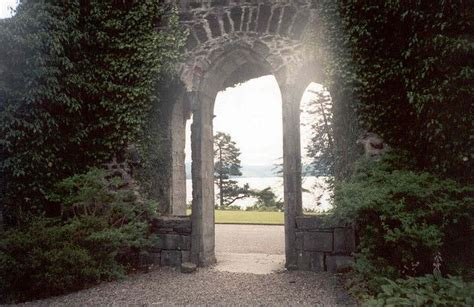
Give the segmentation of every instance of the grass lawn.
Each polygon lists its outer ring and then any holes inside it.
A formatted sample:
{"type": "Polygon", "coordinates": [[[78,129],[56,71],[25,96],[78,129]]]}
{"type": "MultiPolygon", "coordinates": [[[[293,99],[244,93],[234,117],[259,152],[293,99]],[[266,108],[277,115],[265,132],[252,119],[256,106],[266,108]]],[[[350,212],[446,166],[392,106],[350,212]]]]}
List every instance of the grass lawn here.
{"type": "MultiPolygon", "coordinates": [[[[267,224],[284,225],[284,212],[269,212],[247,211],[242,211],[220,210],[215,210],[216,223],[221,224],[234,224],[232,223],[241,224],[267,224]]],[[[187,214],[191,214],[190,210],[187,210],[187,214]]]]}

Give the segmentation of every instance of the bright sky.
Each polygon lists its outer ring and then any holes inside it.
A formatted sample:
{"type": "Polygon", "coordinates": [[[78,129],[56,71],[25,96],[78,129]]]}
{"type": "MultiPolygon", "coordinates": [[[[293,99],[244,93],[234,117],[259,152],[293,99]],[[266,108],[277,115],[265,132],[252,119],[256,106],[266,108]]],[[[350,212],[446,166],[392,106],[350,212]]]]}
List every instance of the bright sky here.
{"type": "Polygon", "coordinates": [[[11,12],[10,8],[15,8],[17,4],[17,0],[0,0],[0,18],[4,18],[11,17],[11,12]]]}
{"type": "MultiPolygon", "coordinates": [[[[215,105],[214,132],[219,131],[229,133],[241,151],[241,159],[242,165],[274,165],[282,156],[282,115],[281,94],[276,79],[271,75],[250,80],[235,87],[229,88],[218,93],[215,105]]],[[[310,138],[310,128],[308,124],[308,117],[303,113],[312,95],[306,91],[301,102],[302,114],[301,118],[302,154],[310,138]]],[[[186,162],[191,162],[190,141],[190,121],[188,121],[186,141],[186,162]]],[[[315,91],[321,89],[321,85],[312,82],[307,88],[315,91]]]]}

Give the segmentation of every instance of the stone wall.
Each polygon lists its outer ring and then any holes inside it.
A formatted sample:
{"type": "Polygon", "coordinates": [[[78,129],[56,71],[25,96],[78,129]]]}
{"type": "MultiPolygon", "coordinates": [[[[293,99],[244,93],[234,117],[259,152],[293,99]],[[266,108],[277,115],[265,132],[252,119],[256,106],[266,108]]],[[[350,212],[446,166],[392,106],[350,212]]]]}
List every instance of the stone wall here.
{"type": "Polygon", "coordinates": [[[152,232],[158,235],[159,239],[156,245],[148,250],[141,261],[143,263],[149,265],[180,267],[182,263],[189,262],[191,247],[191,233],[192,229],[190,217],[184,216],[163,216],[154,220],[151,226],[152,232]]]}
{"type": "Polygon", "coordinates": [[[208,65],[214,63],[215,59],[226,52],[226,47],[233,49],[238,47],[256,52],[264,56],[268,62],[272,65],[274,73],[284,68],[288,69],[300,65],[305,58],[303,50],[303,39],[308,33],[309,25],[316,19],[314,3],[309,0],[253,0],[249,1],[229,0],[191,0],[181,0],[177,2],[180,13],[180,24],[189,30],[189,35],[187,40],[185,60],[181,68],[181,79],[186,85],[188,91],[192,91],[205,71],[208,69],[208,65]]]}
{"type": "Polygon", "coordinates": [[[297,269],[301,270],[339,272],[349,269],[353,262],[353,257],[352,255],[355,250],[355,233],[352,227],[330,227],[324,225],[324,218],[317,216],[300,216],[296,218],[296,238],[297,260],[297,269]]]}

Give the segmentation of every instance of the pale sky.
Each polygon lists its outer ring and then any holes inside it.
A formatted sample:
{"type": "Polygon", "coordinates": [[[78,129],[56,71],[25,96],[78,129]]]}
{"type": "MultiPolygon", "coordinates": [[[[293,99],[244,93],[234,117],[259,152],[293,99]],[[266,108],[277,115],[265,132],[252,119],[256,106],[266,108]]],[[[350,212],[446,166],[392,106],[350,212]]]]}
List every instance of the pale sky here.
{"type": "MultiPolygon", "coordinates": [[[[241,165],[274,165],[282,156],[282,115],[281,94],[276,79],[270,75],[250,80],[235,87],[229,88],[218,93],[215,104],[214,132],[219,131],[229,133],[241,151],[241,165]]],[[[304,152],[310,138],[310,129],[308,123],[308,117],[304,111],[313,94],[306,91],[302,97],[301,106],[302,110],[301,121],[301,134],[303,163],[305,159],[304,152]]],[[[191,162],[190,141],[190,120],[187,125],[186,146],[186,162],[191,162]]],[[[321,85],[312,82],[308,87],[314,91],[321,89],[321,85]]]]}
{"type": "Polygon", "coordinates": [[[11,13],[10,8],[15,8],[17,4],[17,0],[0,0],[0,18],[6,18],[11,17],[11,13]]]}

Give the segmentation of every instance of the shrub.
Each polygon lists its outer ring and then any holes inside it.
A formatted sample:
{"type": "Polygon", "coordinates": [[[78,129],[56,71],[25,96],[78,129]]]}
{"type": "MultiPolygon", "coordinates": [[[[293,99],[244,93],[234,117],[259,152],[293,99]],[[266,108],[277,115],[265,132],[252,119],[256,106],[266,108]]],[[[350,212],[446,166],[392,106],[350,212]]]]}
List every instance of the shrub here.
{"type": "Polygon", "coordinates": [[[432,275],[427,275],[422,277],[413,277],[405,279],[399,279],[395,281],[388,279],[383,279],[381,288],[382,290],[376,297],[367,301],[364,305],[369,306],[462,306],[474,306],[474,282],[465,282],[461,279],[457,277],[437,278],[432,275]]]}
{"type": "Polygon", "coordinates": [[[118,261],[124,251],[134,250],[138,252],[155,239],[149,235],[148,220],[154,216],[157,208],[154,204],[141,200],[130,185],[115,173],[94,169],[85,174],[68,178],[57,184],[55,194],[48,196],[54,201],[60,201],[63,205],[63,219],[34,218],[20,227],[11,229],[5,232],[0,240],[0,291],[8,299],[24,300],[59,294],[80,289],[103,280],[110,280],[122,277],[131,263],[118,261]]]}
{"type": "Polygon", "coordinates": [[[434,255],[440,251],[443,258],[442,273],[469,273],[466,268],[471,268],[474,257],[474,230],[473,226],[474,212],[473,194],[474,190],[472,186],[463,186],[451,180],[444,180],[426,172],[414,171],[402,166],[406,165],[400,155],[392,155],[377,163],[366,161],[360,162],[358,170],[351,180],[336,186],[334,201],[335,217],[347,223],[354,223],[360,239],[356,269],[370,282],[372,274],[379,274],[391,277],[432,273],[434,255]]]}

